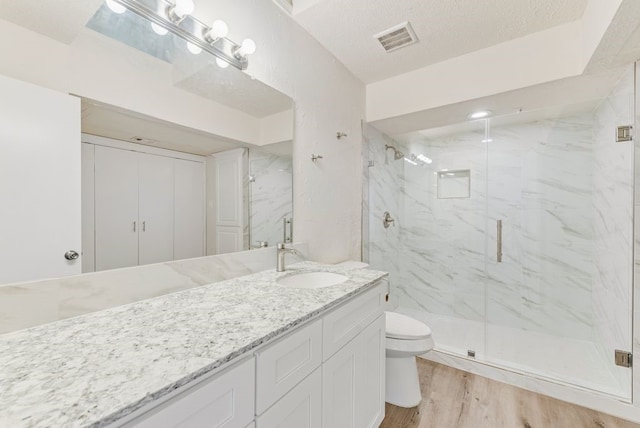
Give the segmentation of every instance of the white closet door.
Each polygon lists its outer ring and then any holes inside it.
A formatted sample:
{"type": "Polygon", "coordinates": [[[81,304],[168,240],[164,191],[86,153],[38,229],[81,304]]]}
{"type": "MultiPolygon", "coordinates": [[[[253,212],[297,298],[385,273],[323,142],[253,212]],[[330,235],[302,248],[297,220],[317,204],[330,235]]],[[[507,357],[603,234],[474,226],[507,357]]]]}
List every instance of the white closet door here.
{"type": "Polygon", "coordinates": [[[139,242],[139,264],[142,265],[173,260],[174,240],[174,159],[162,156],[138,153],[139,165],[139,219],[140,223],[139,242]]]}
{"type": "Polygon", "coordinates": [[[244,230],[244,214],[243,157],[246,149],[235,149],[214,155],[216,162],[216,172],[215,176],[216,190],[216,202],[215,206],[216,212],[216,254],[235,252],[243,250],[244,230]]]}
{"type": "Polygon", "coordinates": [[[175,193],[174,198],[175,204],[174,211],[175,215],[174,228],[174,256],[175,260],[204,256],[204,163],[178,159],[174,159],[175,173],[175,193]]]}
{"type": "Polygon", "coordinates": [[[95,145],[86,143],[82,143],[82,191],[81,195],[82,199],[82,273],[95,272],[95,175],[94,171],[95,167],[95,145]]]}
{"type": "Polygon", "coordinates": [[[97,271],[138,265],[138,166],[137,153],[130,151],[100,146],[95,146],[95,266],[97,271]]]}
{"type": "Polygon", "coordinates": [[[78,98],[5,77],[0,77],[0,283],[24,281],[79,274],[81,270],[81,260],[68,261],[63,257],[67,250],[81,251],[81,187],[80,104],[78,98]]]}

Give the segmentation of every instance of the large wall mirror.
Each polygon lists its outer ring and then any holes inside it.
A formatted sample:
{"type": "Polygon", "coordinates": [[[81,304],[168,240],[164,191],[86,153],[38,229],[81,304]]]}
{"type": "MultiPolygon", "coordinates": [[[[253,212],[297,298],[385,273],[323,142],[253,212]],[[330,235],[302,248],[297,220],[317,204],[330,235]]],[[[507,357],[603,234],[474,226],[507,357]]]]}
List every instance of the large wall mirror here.
{"type": "MultiPolygon", "coordinates": [[[[101,1],[75,1],[54,5],[28,0],[0,8],[0,30],[22,34],[27,55],[35,55],[32,45],[46,52],[48,39],[70,45],[67,62],[89,64],[107,75],[118,74],[127,90],[116,87],[99,89],[101,76],[68,89],[79,103],[78,115],[81,133],[65,155],[62,148],[49,147],[53,152],[33,148],[23,137],[25,127],[38,128],[43,121],[36,116],[51,117],[50,129],[41,132],[55,134],[51,129],[66,127],[56,117],[65,109],[37,94],[39,78],[11,69],[9,74],[0,69],[1,89],[32,108],[1,105],[2,126],[12,131],[0,132],[6,176],[19,170],[22,176],[0,190],[13,204],[2,222],[34,223],[33,219],[73,217],[70,227],[81,239],[65,241],[62,219],[30,233],[27,227],[4,227],[5,240],[0,241],[0,257],[7,257],[0,279],[5,284],[254,249],[292,241],[292,174],[293,104],[292,99],[233,66],[222,67],[213,55],[195,49],[177,36],[152,28],[150,22],[128,11],[117,15],[101,1]],[[143,97],[128,80],[131,74],[138,75],[150,70],[143,97]],[[81,206],[81,215],[59,213],[67,197],[81,206]],[[66,180],[69,185],[53,187],[53,177],[61,179],[65,172],[77,173],[66,180]],[[62,187],[70,188],[68,196],[55,195],[55,200],[48,198],[62,187]],[[30,251],[30,262],[26,262],[13,253],[30,251]],[[51,163],[55,161],[58,169],[43,180],[51,163]],[[101,51],[115,58],[113,69],[101,51]],[[64,31],[77,26],[71,37],[64,31]],[[31,120],[31,125],[20,124],[24,118],[31,120]],[[32,195],[19,198],[10,195],[32,195]]],[[[61,129],[58,141],[68,140],[61,129]]]]}

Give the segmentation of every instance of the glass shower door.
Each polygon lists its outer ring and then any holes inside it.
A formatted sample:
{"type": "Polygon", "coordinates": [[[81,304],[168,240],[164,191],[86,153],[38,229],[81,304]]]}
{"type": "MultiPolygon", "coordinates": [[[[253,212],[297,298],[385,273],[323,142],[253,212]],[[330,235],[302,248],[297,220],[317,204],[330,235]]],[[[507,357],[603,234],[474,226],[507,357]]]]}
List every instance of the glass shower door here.
{"type": "Polygon", "coordinates": [[[631,398],[631,370],[614,364],[615,349],[631,351],[631,309],[633,234],[633,144],[615,142],[615,126],[633,123],[633,70],[628,70],[607,98],[582,105],[493,119],[488,153],[487,274],[486,348],[488,361],[544,379],[558,381],[606,393],[624,399],[631,398]]]}

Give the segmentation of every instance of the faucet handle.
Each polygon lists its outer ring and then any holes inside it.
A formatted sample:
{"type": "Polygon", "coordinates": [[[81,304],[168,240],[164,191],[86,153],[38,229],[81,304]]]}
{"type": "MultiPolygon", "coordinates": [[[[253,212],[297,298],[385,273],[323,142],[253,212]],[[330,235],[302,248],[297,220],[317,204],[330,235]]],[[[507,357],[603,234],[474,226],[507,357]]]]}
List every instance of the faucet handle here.
{"type": "Polygon", "coordinates": [[[285,245],[285,243],[277,243],[277,249],[281,250],[286,248],[285,245]]]}

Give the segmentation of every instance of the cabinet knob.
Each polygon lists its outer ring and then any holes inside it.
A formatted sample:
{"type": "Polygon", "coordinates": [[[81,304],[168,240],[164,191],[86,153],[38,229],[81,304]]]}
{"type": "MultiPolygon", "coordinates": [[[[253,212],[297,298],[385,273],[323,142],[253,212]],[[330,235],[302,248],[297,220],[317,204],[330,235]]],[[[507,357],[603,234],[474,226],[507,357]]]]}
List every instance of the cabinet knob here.
{"type": "Polygon", "coordinates": [[[68,250],[64,255],[65,259],[70,261],[78,259],[80,255],[79,254],[79,253],[73,250],[68,250]]]}

